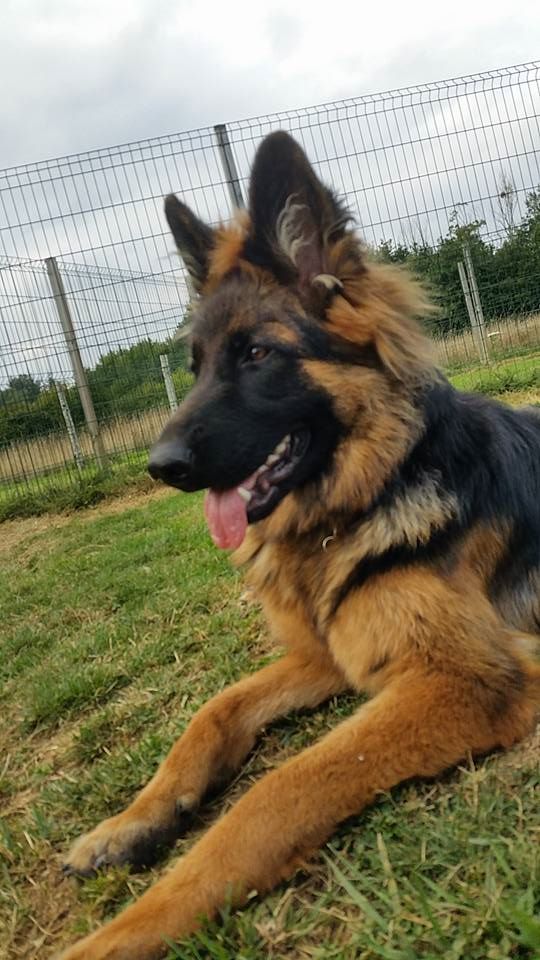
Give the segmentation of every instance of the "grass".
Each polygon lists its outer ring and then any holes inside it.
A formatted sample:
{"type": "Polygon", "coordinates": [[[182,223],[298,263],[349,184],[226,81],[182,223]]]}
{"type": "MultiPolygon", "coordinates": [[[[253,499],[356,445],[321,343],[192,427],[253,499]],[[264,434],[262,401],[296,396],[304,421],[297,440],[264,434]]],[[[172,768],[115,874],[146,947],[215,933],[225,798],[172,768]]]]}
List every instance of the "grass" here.
{"type": "Polygon", "coordinates": [[[450,378],[455,387],[461,390],[473,390],[493,396],[510,395],[514,392],[529,390],[540,399],[540,351],[535,354],[507,359],[492,363],[488,366],[478,365],[471,367],[465,371],[451,372],[450,378]]]}
{"type": "Polygon", "coordinates": [[[25,517],[71,510],[91,506],[134,488],[142,490],[151,488],[152,483],[146,471],[148,456],[146,450],[112,460],[106,470],[98,470],[94,467],[87,467],[81,475],[67,467],[53,470],[44,476],[32,477],[27,480],[3,484],[0,488],[0,522],[18,517],[25,517]]]}
{"type": "MultiPolygon", "coordinates": [[[[46,478],[49,472],[67,466],[75,478],[76,471],[73,461],[73,455],[67,433],[50,433],[30,440],[23,440],[12,444],[0,450],[0,481],[11,483],[28,476],[35,476],[42,480],[46,478]]],[[[149,447],[163,427],[171,412],[169,407],[163,406],[139,412],[131,416],[119,417],[112,417],[101,424],[100,434],[105,454],[115,458],[149,447]]],[[[94,461],[94,453],[90,436],[86,430],[82,429],[77,433],[85,461],[91,465],[94,461]]]]}
{"type": "MultiPolygon", "coordinates": [[[[66,517],[50,516],[5,522],[0,567],[1,642],[0,654],[0,956],[20,960],[47,957],[142,892],[165,865],[143,874],[117,868],[82,883],[60,879],[60,860],[72,839],[104,816],[120,809],[148,778],[196,709],[212,694],[273,656],[257,609],[241,601],[241,581],[211,544],[203,523],[200,497],[153,491],[66,517]]],[[[170,960],[261,960],[266,957],[305,960],[417,960],[537,960],[540,956],[539,772],[537,735],[507,755],[470,764],[434,783],[405,785],[344,826],[314,861],[271,895],[221,919],[170,952],[170,960]]],[[[267,731],[233,786],[203,809],[189,834],[177,843],[176,856],[186,850],[201,831],[269,768],[312,741],[356,708],[358,698],[344,697],[319,710],[283,720],[267,731]]]]}
{"type": "MultiPolygon", "coordinates": [[[[491,363],[529,353],[537,349],[540,342],[540,313],[523,316],[505,316],[491,322],[486,327],[486,343],[491,363]]],[[[478,348],[470,329],[461,333],[435,340],[440,366],[450,370],[475,367],[478,360],[478,348]]]]}

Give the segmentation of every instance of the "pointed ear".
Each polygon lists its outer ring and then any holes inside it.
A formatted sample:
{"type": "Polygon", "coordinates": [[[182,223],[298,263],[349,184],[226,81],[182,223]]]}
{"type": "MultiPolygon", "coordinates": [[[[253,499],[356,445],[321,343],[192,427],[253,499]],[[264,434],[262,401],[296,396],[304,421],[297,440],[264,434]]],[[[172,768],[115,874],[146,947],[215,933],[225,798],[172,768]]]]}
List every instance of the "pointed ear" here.
{"type": "Polygon", "coordinates": [[[164,207],[166,217],[177,247],[197,292],[199,292],[207,279],[209,266],[209,256],[215,242],[214,231],[204,223],[184,204],[174,194],[166,197],[164,207]]]}
{"type": "Polygon", "coordinates": [[[280,282],[293,283],[305,292],[316,277],[324,276],[322,283],[328,288],[332,281],[328,275],[327,254],[329,245],[343,235],[350,216],[328,188],[320,182],[300,146],[286,132],[280,131],[267,136],[256,153],[251,175],[249,199],[251,229],[244,252],[245,258],[272,271],[280,282]]]}

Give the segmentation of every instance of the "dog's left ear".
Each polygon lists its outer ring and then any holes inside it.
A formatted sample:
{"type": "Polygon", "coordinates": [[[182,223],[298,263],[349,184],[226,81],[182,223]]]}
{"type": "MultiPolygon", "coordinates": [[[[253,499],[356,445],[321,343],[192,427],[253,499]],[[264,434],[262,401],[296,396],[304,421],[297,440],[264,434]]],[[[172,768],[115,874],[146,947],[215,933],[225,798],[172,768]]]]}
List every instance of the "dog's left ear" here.
{"type": "Polygon", "coordinates": [[[328,272],[327,256],[329,247],[344,234],[350,216],[328,188],[320,182],[302,149],[287,133],[280,131],[267,136],[257,151],[252,169],[249,194],[250,232],[244,250],[244,256],[251,262],[271,270],[280,282],[298,286],[300,293],[307,293],[316,278],[321,278],[322,285],[331,288],[333,281],[328,272]]]}
{"type": "Polygon", "coordinates": [[[177,247],[196,290],[200,292],[208,276],[210,255],[215,243],[214,231],[194,214],[187,205],[179,200],[175,195],[171,194],[165,198],[164,208],[166,217],[177,247]]]}

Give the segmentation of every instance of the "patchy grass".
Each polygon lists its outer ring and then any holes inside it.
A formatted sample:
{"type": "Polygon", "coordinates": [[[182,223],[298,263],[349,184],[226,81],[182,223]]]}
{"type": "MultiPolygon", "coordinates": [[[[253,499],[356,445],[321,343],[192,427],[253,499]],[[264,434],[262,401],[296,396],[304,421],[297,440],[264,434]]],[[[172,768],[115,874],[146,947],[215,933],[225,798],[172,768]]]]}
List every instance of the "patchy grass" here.
{"type": "MultiPolygon", "coordinates": [[[[210,543],[202,520],[201,499],[163,492],[104,505],[71,517],[33,518],[4,524],[0,579],[2,614],[0,728],[0,956],[22,960],[52,956],[60,945],[93,927],[143,891],[164,865],[141,875],[117,868],[82,883],[61,879],[59,862],[72,839],[104,816],[120,809],[147,779],[194,712],[208,697],[247,671],[255,670],[271,655],[257,610],[240,603],[241,582],[210,543]]],[[[435,783],[404,786],[343,827],[312,864],[262,902],[254,900],[247,909],[228,915],[170,953],[183,960],[287,958],[386,960],[536,960],[540,957],[539,792],[538,735],[507,755],[468,765],[435,783]]],[[[269,730],[230,789],[204,808],[174,853],[181,854],[210,822],[267,769],[315,739],[357,707],[356,697],[346,697],[310,714],[285,719],[269,730]]]]}
{"type": "Polygon", "coordinates": [[[521,392],[527,390],[535,393],[537,401],[540,397],[540,352],[535,355],[507,359],[485,365],[478,365],[462,372],[450,374],[450,379],[456,388],[462,390],[473,390],[493,396],[510,395],[514,392],[521,392]]]}
{"type": "Polygon", "coordinates": [[[43,476],[32,477],[27,480],[0,484],[0,522],[16,518],[80,509],[120,495],[128,489],[150,490],[152,483],[146,471],[148,456],[147,451],[132,454],[128,459],[120,458],[110,463],[107,470],[98,470],[94,467],[87,467],[81,476],[66,466],[43,476]]]}

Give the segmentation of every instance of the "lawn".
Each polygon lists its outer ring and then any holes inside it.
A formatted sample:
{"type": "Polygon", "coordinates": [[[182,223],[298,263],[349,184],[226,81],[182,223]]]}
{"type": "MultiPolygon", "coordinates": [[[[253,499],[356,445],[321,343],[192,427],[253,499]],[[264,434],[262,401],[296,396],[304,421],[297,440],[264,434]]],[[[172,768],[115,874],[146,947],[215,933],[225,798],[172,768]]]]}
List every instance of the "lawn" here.
{"type": "Polygon", "coordinates": [[[491,364],[487,366],[481,365],[472,366],[465,370],[457,372],[450,372],[449,377],[454,386],[460,390],[470,390],[485,393],[495,397],[504,394],[510,397],[513,392],[529,390],[537,399],[540,393],[540,353],[530,354],[526,356],[507,358],[491,364]]]}
{"type": "Polygon", "coordinates": [[[97,470],[95,466],[86,466],[80,474],[73,468],[66,466],[49,470],[43,474],[22,480],[0,483],[0,523],[10,519],[72,510],[93,505],[103,500],[117,496],[129,489],[150,489],[152,484],[147,474],[148,452],[146,448],[111,459],[103,470],[97,470]]]}
{"type": "MultiPolygon", "coordinates": [[[[151,872],[112,869],[84,882],[61,879],[61,857],[74,837],[123,805],[147,779],[194,712],[211,694],[273,656],[258,610],[243,600],[241,581],[211,544],[202,519],[201,499],[159,490],[108,503],[69,517],[47,516],[7,522],[1,526],[0,601],[2,609],[0,735],[0,958],[51,957],[60,946],[93,927],[135,896],[255,779],[331,727],[355,708],[359,698],[346,697],[312,713],[288,718],[267,731],[236,781],[203,809],[172,854],[151,872]]],[[[170,954],[183,960],[260,960],[264,958],[428,960],[536,960],[540,957],[539,792],[538,734],[505,756],[465,765],[435,783],[404,785],[342,828],[317,858],[273,894],[209,927],[170,954]]]]}

